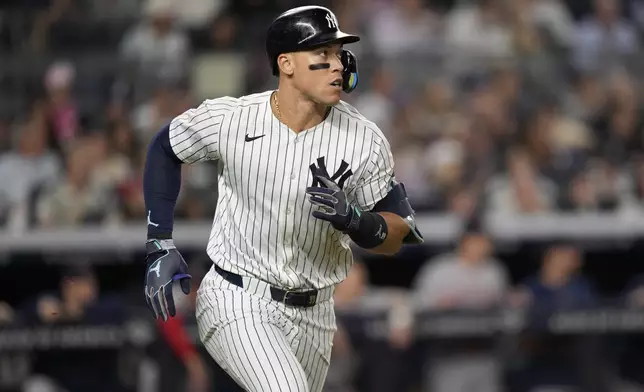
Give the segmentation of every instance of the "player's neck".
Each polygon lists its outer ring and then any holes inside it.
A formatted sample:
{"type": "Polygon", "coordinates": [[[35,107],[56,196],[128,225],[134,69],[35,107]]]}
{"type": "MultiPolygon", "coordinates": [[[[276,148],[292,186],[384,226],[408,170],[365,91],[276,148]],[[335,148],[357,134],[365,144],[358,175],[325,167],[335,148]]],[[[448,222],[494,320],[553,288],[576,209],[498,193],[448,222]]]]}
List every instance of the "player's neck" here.
{"type": "Polygon", "coordinates": [[[324,121],[329,109],[327,105],[315,103],[301,95],[300,93],[292,89],[282,87],[274,93],[271,100],[271,104],[274,113],[278,119],[296,133],[312,128],[324,121]]]}

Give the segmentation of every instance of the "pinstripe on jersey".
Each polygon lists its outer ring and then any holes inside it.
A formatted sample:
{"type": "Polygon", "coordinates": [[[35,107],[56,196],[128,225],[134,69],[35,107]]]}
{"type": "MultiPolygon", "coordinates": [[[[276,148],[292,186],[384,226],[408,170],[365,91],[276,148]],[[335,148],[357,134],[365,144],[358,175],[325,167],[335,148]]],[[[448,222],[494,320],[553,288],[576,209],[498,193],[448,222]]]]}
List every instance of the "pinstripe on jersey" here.
{"type": "Polygon", "coordinates": [[[346,181],[344,187],[350,201],[356,202],[361,209],[369,210],[388,192],[393,175],[393,160],[388,142],[376,125],[366,119],[348,104],[342,101],[333,107],[325,120],[314,128],[297,133],[289,129],[273,115],[270,104],[272,90],[239,98],[226,97],[205,101],[198,107],[187,111],[173,120],[170,127],[170,141],[175,154],[186,164],[218,159],[224,168],[219,181],[219,198],[207,250],[212,260],[223,269],[243,275],[255,277],[280,287],[296,289],[329,287],[340,282],[345,278],[353,260],[348,237],[334,230],[329,223],[311,217],[313,206],[305,196],[305,189],[313,183],[310,166],[323,157],[328,173],[334,174],[344,160],[353,173],[346,181]]]}
{"type": "Polygon", "coordinates": [[[333,334],[337,331],[332,299],[327,299],[310,308],[293,308],[238,287],[226,281],[212,270],[206,276],[200,287],[197,298],[196,309],[200,338],[215,361],[244,389],[253,392],[289,391],[296,392],[321,392],[328,370],[331,355],[333,334]]]}

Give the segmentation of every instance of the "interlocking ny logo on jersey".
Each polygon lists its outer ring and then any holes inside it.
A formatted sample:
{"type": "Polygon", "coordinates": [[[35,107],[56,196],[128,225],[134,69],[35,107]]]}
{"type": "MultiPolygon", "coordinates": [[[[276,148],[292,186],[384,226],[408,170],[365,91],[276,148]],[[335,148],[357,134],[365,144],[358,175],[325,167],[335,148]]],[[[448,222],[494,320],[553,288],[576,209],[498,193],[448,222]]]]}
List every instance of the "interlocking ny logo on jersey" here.
{"type": "Polygon", "coordinates": [[[317,158],[317,164],[311,164],[310,168],[313,178],[312,187],[319,186],[325,186],[315,176],[320,176],[329,178],[338,184],[339,188],[343,189],[344,184],[349,177],[353,174],[352,170],[349,168],[349,164],[342,159],[340,166],[333,175],[334,176],[329,176],[326,166],[324,157],[317,158]]]}
{"type": "Polygon", "coordinates": [[[326,17],[326,19],[328,23],[328,27],[331,28],[337,28],[337,25],[335,21],[330,14],[327,14],[326,17]]]}

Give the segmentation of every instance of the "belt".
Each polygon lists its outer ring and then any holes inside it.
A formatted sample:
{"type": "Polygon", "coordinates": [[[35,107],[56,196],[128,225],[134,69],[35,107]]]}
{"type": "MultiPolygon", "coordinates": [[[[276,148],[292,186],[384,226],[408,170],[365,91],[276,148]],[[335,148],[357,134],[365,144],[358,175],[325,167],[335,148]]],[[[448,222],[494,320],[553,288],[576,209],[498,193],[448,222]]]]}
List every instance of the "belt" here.
{"type": "MultiPolygon", "coordinates": [[[[288,306],[299,307],[311,307],[317,304],[318,296],[318,290],[300,291],[294,291],[286,290],[270,285],[270,294],[272,299],[288,306]]],[[[244,288],[243,277],[239,275],[222,269],[216,265],[214,265],[215,271],[223,278],[227,281],[241,288],[244,288]]]]}

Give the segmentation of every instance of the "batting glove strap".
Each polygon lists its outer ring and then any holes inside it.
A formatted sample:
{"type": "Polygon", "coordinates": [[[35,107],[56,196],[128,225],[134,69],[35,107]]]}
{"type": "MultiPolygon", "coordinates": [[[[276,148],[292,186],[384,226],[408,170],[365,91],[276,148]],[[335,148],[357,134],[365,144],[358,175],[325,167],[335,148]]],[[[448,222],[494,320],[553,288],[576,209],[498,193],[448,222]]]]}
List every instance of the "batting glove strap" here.
{"type": "Polygon", "coordinates": [[[360,226],[361,218],[361,214],[360,210],[355,207],[356,206],[349,206],[349,211],[345,227],[343,227],[341,231],[346,234],[350,234],[359,230],[360,226]]]}
{"type": "Polygon", "coordinates": [[[172,239],[149,239],[146,243],[146,256],[147,254],[146,260],[152,255],[158,253],[165,251],[165,250],[176,249],[176,248],[172,239]]]}

